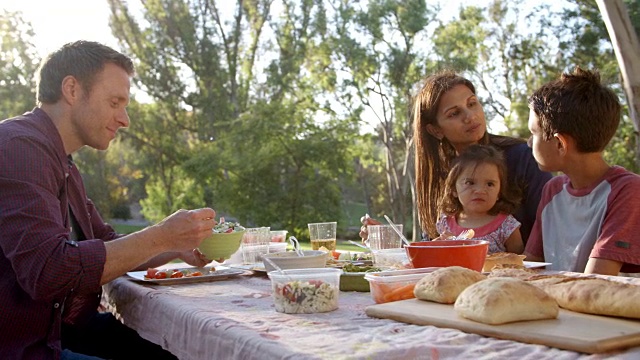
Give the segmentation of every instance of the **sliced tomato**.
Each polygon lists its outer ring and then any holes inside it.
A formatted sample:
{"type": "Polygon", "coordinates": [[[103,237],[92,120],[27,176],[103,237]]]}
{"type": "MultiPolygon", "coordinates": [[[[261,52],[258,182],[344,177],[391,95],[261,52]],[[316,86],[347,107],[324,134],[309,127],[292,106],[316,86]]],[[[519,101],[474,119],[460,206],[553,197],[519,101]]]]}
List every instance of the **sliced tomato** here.
{"type": "Polygon", "coordinates": [[[147,272],[145,276],[146,278],[150,278],[151,279],[155,278],[156,273],[157,275],[158,270],[154,268],[148,268],[147,272]]]}
{"type": "Polygon", "coordinates": [[[195,272],[190,272],[185,275],[185,277],[190,277],[201,276],[203,275],[202,272],[198,271],[193,271],[195,272]]]}
{"type": "Polygon", "coordinates": [[[173,278],[181,278],[185,275],[181,272],[182,271],[177,270],[173,271],[173,272],[170,277],[173,278]]]}
{"type": "Polygon", "coordinates": [[[167,273],[164,271],[157,271],[155,275],[154,276],[155,279],[164,279],[168,277],[167,273]]]}

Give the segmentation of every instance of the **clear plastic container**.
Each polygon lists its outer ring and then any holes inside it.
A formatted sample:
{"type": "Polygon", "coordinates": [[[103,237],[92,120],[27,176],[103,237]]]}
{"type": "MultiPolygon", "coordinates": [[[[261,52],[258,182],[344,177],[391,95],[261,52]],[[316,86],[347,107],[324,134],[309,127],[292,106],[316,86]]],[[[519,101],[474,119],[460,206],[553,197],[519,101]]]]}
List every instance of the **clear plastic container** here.
{"type": "Polygon", "coordinates": [[[285,252],[287,249],[288,243],[284,242],[270,242],[269,245],[269,253],[285,252]]]}
{"type": "Polygon", "coordinates": [[[383,267],[391,267],[397,269],[403,269],[412,268],[411,264],[409,260],[405,248],[391,248],[389,249],[372,250],[373,260],[374,266],[383,267]]]}
{"type": "Polygon", "coordinates": [[[369,281],[369,285],[372,298],[377,304],[414,298],[413,289],[418,281],[424,277],[425,275],[438,269],[440,269],[436,267],[425,268],[375,272],[365,273],[365,279],[369,281]]]}
{"type": "Polygon", "coordinates": [[[267,273],[271,280],[275,307],[276,311],[289,314],[329,312],[338,309],[339,288],[340,276],[343,270],[334,268],[311,268],[309,269],[294,269],[279,271],[271,271],[267,273]]]}
{"type": "Polygon", "coordinates": [[[273,244],[274,242],[281,243],[286,243],[286,239],[288,231],[286,230],[270,230],[271,239],[270,240],[273,244]]]}

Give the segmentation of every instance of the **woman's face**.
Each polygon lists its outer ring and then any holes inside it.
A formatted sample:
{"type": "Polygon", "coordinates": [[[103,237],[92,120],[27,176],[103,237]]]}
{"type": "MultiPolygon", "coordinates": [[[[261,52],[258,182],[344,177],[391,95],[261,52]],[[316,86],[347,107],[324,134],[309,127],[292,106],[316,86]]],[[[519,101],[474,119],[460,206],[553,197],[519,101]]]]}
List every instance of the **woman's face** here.
{"type": "Polygon", "coordinates": [[[429,133],[439,139],[446,138],[459,153],[470,145],[478,143],[482,138],[486,131],[486,121],[483,109],[476,96],[467,86],[461,84],[452,88],[442,95],[437,111],[436,125],[427,124],[427,129],[429,133]]]}

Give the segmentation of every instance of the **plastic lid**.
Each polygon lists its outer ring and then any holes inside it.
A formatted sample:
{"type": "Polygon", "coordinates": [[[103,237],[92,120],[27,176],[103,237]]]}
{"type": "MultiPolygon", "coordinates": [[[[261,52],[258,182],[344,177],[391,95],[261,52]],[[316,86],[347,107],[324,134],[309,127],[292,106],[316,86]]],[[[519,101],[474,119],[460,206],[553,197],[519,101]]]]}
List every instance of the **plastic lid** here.
{"type": "Polygon", "coordinates": [[[401,270],[397,270],[365,273],[365,279],[370,281],[389,282],[403,281],[414,280],[418,280],[422,278],[425,274],[430,273],[440,268],[438,267],[431,267],[427,268],[409,269],[401,270]]]}

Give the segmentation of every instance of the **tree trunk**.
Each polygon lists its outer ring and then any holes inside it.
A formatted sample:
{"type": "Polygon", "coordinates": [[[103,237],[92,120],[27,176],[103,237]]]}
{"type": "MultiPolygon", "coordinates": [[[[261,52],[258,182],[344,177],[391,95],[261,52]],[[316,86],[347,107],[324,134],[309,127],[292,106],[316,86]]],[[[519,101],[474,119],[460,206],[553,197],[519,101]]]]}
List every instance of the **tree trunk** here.
{"type": "Polygon", "coordinates": [[[636,140],[636,164],[640,166],[640,51],[640,43],[633,27],[625,5],[622,0],[596,0],[610,36],[620,69],[623,81],[623,85],[629,106],[630,115],[634,125],[636,140]]]}

